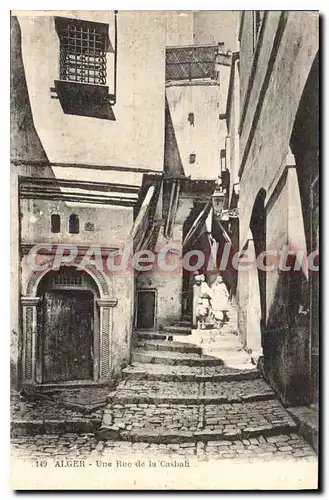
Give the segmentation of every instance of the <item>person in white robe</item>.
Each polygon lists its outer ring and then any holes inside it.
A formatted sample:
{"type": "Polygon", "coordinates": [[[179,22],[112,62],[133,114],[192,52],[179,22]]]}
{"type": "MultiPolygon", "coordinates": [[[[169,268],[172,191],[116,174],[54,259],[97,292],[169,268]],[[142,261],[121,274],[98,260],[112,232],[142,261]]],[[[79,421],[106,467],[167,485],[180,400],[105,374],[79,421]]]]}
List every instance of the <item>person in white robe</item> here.
{"type": "Polygon", "coordinates": [[[206,320],[211,310],[211,303],[212,295],[211,290],[209,286],[205,280],[205,276],[200,274],[199,278],[200,282],[200,291],[198,300],[197,311],[197,327],[201,329],[205,329],[206,325],[206,320]]]}
{"type": "Polygon", "coordinates": [[[229,295],[226,286],[223,281],[222,277],[219,275],[216,280],[211,289],[212,297],[212,311],[214,318],[215,322],[215,326],[218,328],[222,326],[226,322],[229,320],[227,313],[229,309],[228,305],[229,299],[229,295]]]}

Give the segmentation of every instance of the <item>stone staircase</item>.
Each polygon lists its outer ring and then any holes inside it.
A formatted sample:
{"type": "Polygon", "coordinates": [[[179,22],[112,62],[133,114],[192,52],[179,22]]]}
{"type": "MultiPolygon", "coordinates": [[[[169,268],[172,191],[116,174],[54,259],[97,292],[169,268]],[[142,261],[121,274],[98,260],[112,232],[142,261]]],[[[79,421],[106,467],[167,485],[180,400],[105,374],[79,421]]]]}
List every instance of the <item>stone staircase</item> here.
{"type": "Polygon", "coordinates": [[[243,440],[262,436],[280,436],[297,431],[295,422],[277,399],[275,393],[261,377],[259,371],[251,364],[250,357],[243,349],[235,332],[235,319],[232,313],[229,323],[220,329],[192,330],[191,326],[186,322],[173,325],[156,332],[135,332],[135,346],[133,351],[131,365],[123,370],[123,379],[119,384],[104,412],[101,426],[98,432],[99,440],[123,441],[153,443],[194,443],[201,448],[205,443],[214,442],[243,440]]]}

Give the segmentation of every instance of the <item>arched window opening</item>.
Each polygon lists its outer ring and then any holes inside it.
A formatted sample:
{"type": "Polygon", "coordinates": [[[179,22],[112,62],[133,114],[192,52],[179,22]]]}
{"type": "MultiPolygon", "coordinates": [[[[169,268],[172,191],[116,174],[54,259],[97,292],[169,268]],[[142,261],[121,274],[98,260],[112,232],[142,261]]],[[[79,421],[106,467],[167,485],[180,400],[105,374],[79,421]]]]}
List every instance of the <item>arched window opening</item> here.
{"type": "Polygon", "coordinates": [[[69,233],[72,234],[79,234],[79,218],[77,215],[73,214],[69,216],[69,233]]]}
{"type": "Polygon", "coordinates": [[[51,217],[51,232],[54,233],[60,233],[61,222],[60,215],[56,214],[52,214],[51,217]]]}

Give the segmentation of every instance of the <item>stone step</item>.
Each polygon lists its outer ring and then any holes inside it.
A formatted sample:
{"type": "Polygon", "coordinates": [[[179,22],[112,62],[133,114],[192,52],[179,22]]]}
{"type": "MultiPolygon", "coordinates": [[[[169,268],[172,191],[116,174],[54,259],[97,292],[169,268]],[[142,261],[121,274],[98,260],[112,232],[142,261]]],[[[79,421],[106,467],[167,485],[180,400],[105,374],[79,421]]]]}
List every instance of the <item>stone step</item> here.
{"type": "Polygon", "coordinates": [[[225,381],[254,380],[260,377],[259,371],[254,367],[246,369],[237,369],[224,366],[210,366],[200,367],[180,366],[166,366],[159,364],[135,363],[122,370],[123,379],[141,379],[165,381],[198,381],[202,382],[211,381],[225,381]]]}
{"type": "Polygon", "coordinates": [[[238,333],[234,331],[229,327],[228,328],[224,327],[223,328],[217,329],[213,328],[212,330],[211,328],[202,330],[193,330],[193,334],[196,334],[200,336],[205,339],[210,338],[214,336],[222,338],[227,337],[232,338],[232,337],[237,339],[239,338],[238,333]]]}
{"type": "Polygon", "coordinates": [[[200,337],[198,333],[199,332],[194,332],[194,333],[188,340],[192,342],[194,338],[199,339],[201,344],[209,344],[213,343],[228,344],[233,344],[242,347],[242,343],[240,342],[239,337],[231,333],[230,334],[214,333],[200,337]]]}
{"type": "Polygon", "coordinates": [[[157,340],[161,341],[173,339],[173,336],[163,332],[163,333],[153,331],[151,332],[141,331],[143,332],[136,332],[137,339],[153,340],[157,340]]]}
{"type": "Polygon", "coordinates": [[[242,352],[246,352],[243,348],[241,343],[235,342],[228,342],[214,341],[216,342],[211,342],[203,343],[199,346],[205,351],[205,350],[210,351],[211,349],[214,353],[219,352],[234,352],[238,353],[242,352]]]}
{"type": "Polygon", "coordinates": [[[202,354],[202,350],[201,347],[195,346],[192,344],[170,341],[143,340],[140,340],[136,346],[137,349],[143,349],[149,351],[159,351],[172,352],[189,353],[193,353],[202,354]]]}
{"type": "Polygon", "coordinates": [[[228,353],[232,352],[239,353],[246,353],[246,351],[245,351],[240,343],[230,342],[218,342],[200,343],[194,342],[194,344],[204,350],[202,351],[205,352],[211,350],[215,353],[220,351],[228,353]]]}
{"type": "Polygon", "coordinates": [[[220,350],[207,349],[203,349],[203,355],[212,357],[220,359],[222,361],[223,365],[230,366],[242,365],[251,363],[251,356],[244,351],[237,352],[235,351],[227,351],[219,349],[220,350]]]}
{"type": "Polygon", "coordinates": [[[135,362],[151,364],[161,364],[166,366],[171,365],[202,366],[206,366],[223,365],[223,361],[220,359],[214,357],[196,354],[197,353],[188,353],[188,354],[176,352],[171,353],[169,352],[149,351],[141,349],[135,349],[132,355],[132,361],[135,362]]]}
{"type": "MultiPolygon", "coordinates": [[[[94,433],[98,428],[102,421],[102,410],[99,409],[87,414],[84,407],[81,411],[71,409],[63,405],[59,400],[51,399],[45,399],[23,400],[17,395],[11,396],[11,436],[17,436],[43,434],[87,433],[94,433]]],[[[108,399],[103,406],[107,404],[108,399]]]]}
{"type": "Polygon", "coordinates": [[[46,420],[36,419],[35,420],[15,419],[11,422],[11,436],[15,437],[29,435],[52,434],[52,435],[57,434],[59,435],[69,433],[80,434],[95,433],[101,424],[101,419],[96,419],[80,418],[75,420],[49,419],[46,420]]]}
{"type": "Polygon", "coordinates": [[[167,340],[172,341],[170,340],[176,339],[180,337],[184,340],[188,334],[179,332],[173,332],[161,330],[152,331],[148,330],[144,331],[140,331],[136,330],[134,333],[135,338],[141,339],[156,340],[167,340]]]}
{"type": "Polygon", "coordinates": [[[111,403],[131,404],[135,403],[158,404],[166,403],[171,404],[183,404],[187,405],[192,404],[213,404],[236,403],[246,401],[263,401],[276,398],[275,392],[261,379],[250,381],[206,382],[170,382],[143,380],[131,380],[121,381],[113,398],[111,403]]]}
{"type": "Polygon", "coordinates": [[[121,440],[131,442],[140,442],[157,444],[205,442],[205,443],[217,441],[232,441],[256,438],[261,436],[263,437],[287,435],[292,432],[296,432],[296,425],[278,425],[274,427],[268,426],[263,426],[248,428],[244,431],[234,430],[229,433],[225,433],[220,430],[209,431],[203,430],[193,432],[183,431],[169,431],[157,430],[146,428],[141,430],[137,429],[133,431],[126,431],[115,426],[111,427],[101,426],[96,433],[99,440],[106,441],[121,440]]]}
{"type": "Polygon", "coordinates": [[[172,326],[184,327],[182,328],[187,328],[191,329],[193,326],[191,321],[190,321],[180,320],[182,321],[178,321],[172,326]]]}
{"type": "Polygon", "coordinates": [[[192,331],[192,329],[191,327],[179,326],[164,326],[162,330],[162,331],[173,335],[173,334],[184,335],[191,335],[192,331]]]}
{"type": "Polygon", "coordinates": [[[296,424],[289,414],[277,400],[258,402],[248,402],[218,405],[211,405],[155,404],[121,404],[117,403],[109,405],[104,412],[102,424],[97,434],[100,439],[108,440],[141,441],[155,443],[179,443],[184,442],[247,439],[259,436],[273,436],[289,433],[296,430],[296,424]]]}

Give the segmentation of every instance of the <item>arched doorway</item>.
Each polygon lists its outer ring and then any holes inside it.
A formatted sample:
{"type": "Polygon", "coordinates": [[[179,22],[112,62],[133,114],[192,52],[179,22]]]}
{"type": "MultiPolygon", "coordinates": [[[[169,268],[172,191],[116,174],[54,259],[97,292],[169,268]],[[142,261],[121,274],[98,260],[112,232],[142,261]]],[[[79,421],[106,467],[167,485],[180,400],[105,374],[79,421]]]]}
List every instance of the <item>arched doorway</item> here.
{"type": "Polygon", "coordinates": [[[110,380],[112,369],[112,333],[113,327],[112,310],[118,301],[110,295],[111,291],[110,284],[107,276],[93,265],[87,266],[83,270],[64,264],[56,273],[52,270],[54,256],[48,256],[40,265],[46,265],[46,269],[32,272],[23,284],[23,294],[21,298],[22,316],[22,352],[21,357],[22,385],[57,384],[70,384],[81,380],[93,383],[97,382],[101,383],[110,380]],[[61,334],[56,336],[56,329],[60,329],[61,334]],[[83,345],[79,346],[80,336],[83,345]],[[75,368],[70,367],[72,363],[76,364],[75,368]],[[52,360],[45,356],[52,356],[52,360]],[[56,355],[52,352],[55,348],[56,355]]]}
{"type": "MultiPolygon", "coordinates": [[[[266,250],[266,216],[265,205],[266,191],[262,188],[258,193],[258,194],[255,200],[250,221],[250,228],[252,235],[254,244],[255,256],[256,261],[260,254],[266,250]]],[[[257,265],[257,274],[258,278],[259,294],[261,312],[260,329],[262,338],[266,324],[266,272],[257,265]]]]}
{"type": "Polygon", "coordinates": [[[97,302],[99,294],[96,284],[88,274],[73,267],[64,267],[46,274],[40,281],[37,292],[40,299],[37,310],[36,369],[36,375],[39,382],[44,383],[52,383],[74,381],[87,381],[96,379],[98,367],[97,356],[99,348],[99,308],[97,302]]]}

